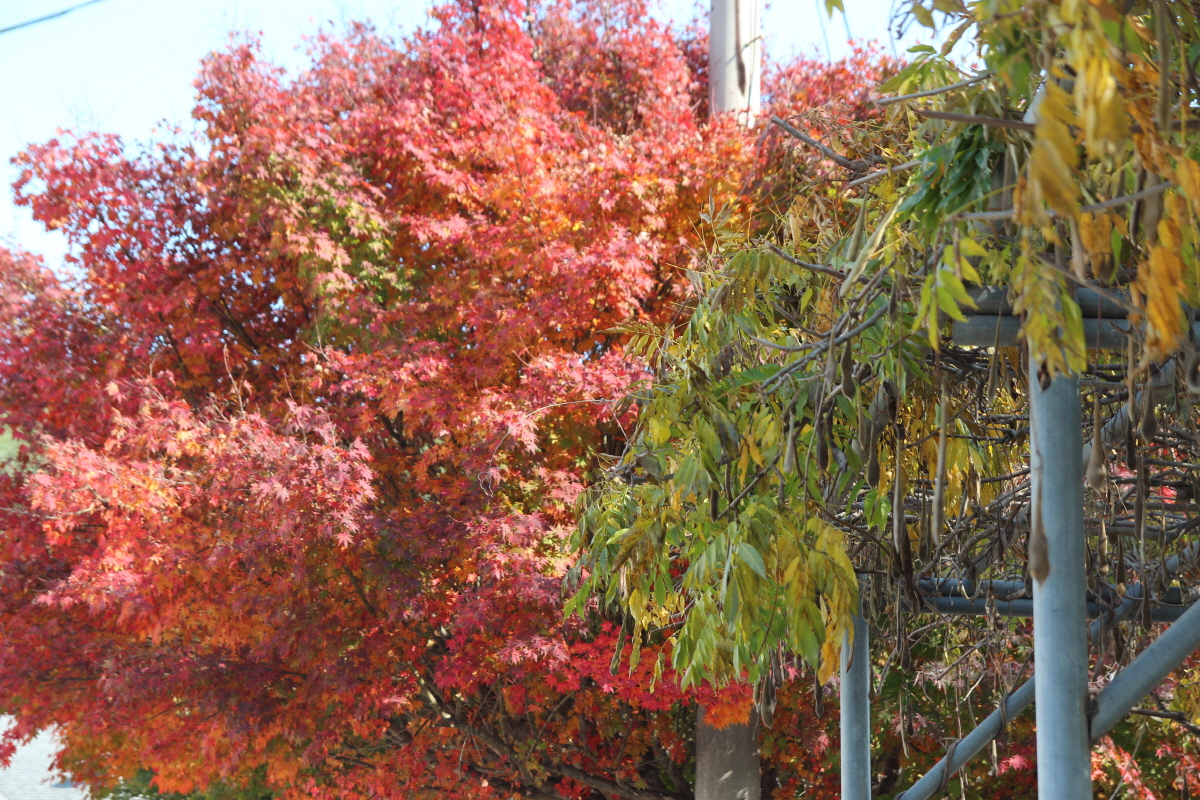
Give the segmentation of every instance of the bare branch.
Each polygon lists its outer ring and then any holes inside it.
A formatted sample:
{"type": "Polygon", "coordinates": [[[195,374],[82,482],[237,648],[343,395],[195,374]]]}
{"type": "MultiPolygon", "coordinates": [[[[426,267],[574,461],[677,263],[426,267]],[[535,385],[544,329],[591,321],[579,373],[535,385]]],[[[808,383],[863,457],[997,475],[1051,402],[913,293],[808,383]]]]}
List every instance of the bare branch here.
{"type": "Polygon", "coordinates": [[[924,109],[914,109],[915,113],[925,118],[1002,128],[1024,131],[1032,131],[1036,128],[1035,124],[1018,120],[1013,120],[995,117],[947,112],[924,109]]]}
{"type": "Polygon", "coordinates": [[[892,104],[941,94],[967,87],[985,80],[991,76],[991,72],[989,71],[968,79],[945,86],[910,94],[877,99],[871,102],[878,106],[886,106],[892,104]]]}
{"type": "Polygon", "coordinates": [[[869,183],[887,176],[893,174],[912,169],[920,165],[922,162],[918,160],[913,160],[875,172],[849,182],[845,184],[846,188],[851,188],[869,183]]]}

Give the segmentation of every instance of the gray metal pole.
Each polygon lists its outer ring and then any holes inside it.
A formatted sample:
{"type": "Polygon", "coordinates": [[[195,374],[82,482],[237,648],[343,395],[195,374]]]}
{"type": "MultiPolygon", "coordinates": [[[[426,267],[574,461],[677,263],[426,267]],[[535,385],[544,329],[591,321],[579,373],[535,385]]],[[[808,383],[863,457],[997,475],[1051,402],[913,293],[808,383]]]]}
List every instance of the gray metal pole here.
{"type": "MultiPolygon", "coordinates": [[[[1079,456],[1082,446],[1081,402],[1078,377],[1057,376],[1043,392],[1037,376],[1039,364],[1030,362],[1031,464],[1034,509],[1044,533],[1048,568],[1043,580],[1034,580],[1034,650],[1035,660],[1038,788],[1040,800],[1091,800],[1091,751],[1087,716],[1088,674],[1084,523],[1083,516],[1083,470],[1079,456]]],[[[1031,540],[1030,552],[1035,556],[1040,544],[1031,540]]],[[[1031,539],[1036,535],[1037,520],[1033,521],[1031,539]]]]}
{"type": "Polygon", "coordinates": [[[1097,698],[1095,711],[1090,723],[1090,738],[1094,741],[1108,732],[1125,717],[1129,710],[1160,683],[1171,671],[1200,646],[1200,604],[1195,604],[1162,634],[1130,664],[1116,676],[1097,698]]]}
{"type": "MultiPolygon", "coordinates": [[[[840,677],[841,781],[841,800],[871,800],[871,739],[869,701],[870,680],[869,657],[869,628],[859,612],[853,615],[854,638],[851,644],[848,633],[842,648],[840,677]]],[[[862,604],[862,592],[869,591],[869,584],[864,580],[860,585],[860,609],[862,604]]]]}

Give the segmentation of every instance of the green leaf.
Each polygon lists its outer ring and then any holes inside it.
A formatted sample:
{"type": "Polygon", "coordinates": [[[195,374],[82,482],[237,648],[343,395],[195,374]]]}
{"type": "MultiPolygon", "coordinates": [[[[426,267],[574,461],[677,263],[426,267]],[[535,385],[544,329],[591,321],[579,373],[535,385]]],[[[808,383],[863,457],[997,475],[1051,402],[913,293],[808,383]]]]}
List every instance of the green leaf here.
{"type": "Polygon", "coordinates": [[[742,559],[756,574],[765,579],[767,576],[764,562],[760,553],[750,543],[743,540],[739,544],[739,553],[742,559]]]}

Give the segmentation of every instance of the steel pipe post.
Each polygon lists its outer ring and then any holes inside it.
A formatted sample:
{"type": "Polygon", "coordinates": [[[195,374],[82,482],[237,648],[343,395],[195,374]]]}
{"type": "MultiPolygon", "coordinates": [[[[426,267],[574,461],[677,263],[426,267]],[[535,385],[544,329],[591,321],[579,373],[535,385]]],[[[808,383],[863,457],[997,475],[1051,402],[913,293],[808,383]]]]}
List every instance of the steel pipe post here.
{"type": "Polygon", "coordinates": [[[1094,741],[1108,732],[1128,714],[1129,710],[1158,685],[1167,675],[1200,646],[1200,603],[1194,605],[1162,634],[1116,677],[1098,696],[1094,713],[1090,722],[1090,738],[1094,741]]]}
{"type": "Polygon", "coordinates": [[[1078,377],[1061,375],[1053,379],[1044,391],[1039,385],[1038,364],[1030,362],[1031,462],[1034,522],[1030,550],[1035,559],[1040,546],[1036,540],[1039,524],[1045,541],[1048,569],[1041,581],[1035,580],[1033,593],[1038,783],[1040,800],[1091,800],[1090,745],[1087,711],[1088,695],[1088,671],[1084,522],[1083,517],[1083,469],[1079,457],[1082,446],[1081,402],[1078,377]]]}
{"type": "MultiPolygon", "coordinates": [[[[871,739],[869,701],[870,680],[869,629],[860,612],[853,615],[853,642],[848,632],[841,653],[840,688],[841,770],[841,800],[871,800],[871,739]]],[[[860,610],[862,606],[862,593],[871,589],[866,579],[860,583],[860,610]]]]}

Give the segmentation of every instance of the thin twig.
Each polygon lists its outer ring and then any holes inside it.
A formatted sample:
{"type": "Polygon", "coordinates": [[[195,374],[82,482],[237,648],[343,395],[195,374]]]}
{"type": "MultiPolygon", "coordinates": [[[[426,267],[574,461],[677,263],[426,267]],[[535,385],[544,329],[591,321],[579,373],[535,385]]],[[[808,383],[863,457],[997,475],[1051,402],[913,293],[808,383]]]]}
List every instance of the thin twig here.
{"type": "Polygon", "coordinates": [[[803,261],[790,255],[774,244],[768,242],[768,248],[775,254],[789,263],[818,273],[827,275],[841,279],[845,277],[844,273],[830,267],[803,261]]]}
{"type": "Polygon", "coordinates": [[[926,109],[914,109],[915,113],[922,117],[953,122],[982,125],[988,127],[1004,128],[1023,131],[1032,131],[1036,128],[1035,124],[1022,121],[986,116],[937,111],[926,109]]]}
{"type": "MultiPolygon", "coordinates": [[[[1132,194],[1122,196],[1098,203],[1079,208],[1079,213],[1090,213],[1107,210],[1141,200],[1161,193],[1175,186],[1174,182],[1166,181],[1132,194]]],[[[947,221],[997,221],[1011,219],[1015,216],[1017,210],[1012,208],[997,211],[960,213],[949,217],[947,221]]],[[[1049,210],[1048,215],[1052,220],[1060,216],[1055,210],[1049,210]]]]}
{"type": "Polygon", "coordinates": [[[839,166],[848,169],[854,169],[854,162],[845,156],[840,154],[828,146],[822,144],[797,127],[788,122],[778,115],[772,114],[770,120],[796,138],[839,166]]]}
{"type": "Polygon", "coordinates": [[[877,99],[872,101],[876,106],[885,106],[896,103],[938,95],[958,89],[967,87],[985,80],[991,76],[992,72],[988,71],[969,79],[945,86],[910,94],[877,99]]]}
{"type": "Polygon", "coordinates": [[[914,160],[898,165],[889,167],[886,169],[875,172],[849,182],[845,184],[846,188],[851,188],[869,183],[887,176],[893,174],[912,169],[922,164],[920,160],[914,160]]]}

